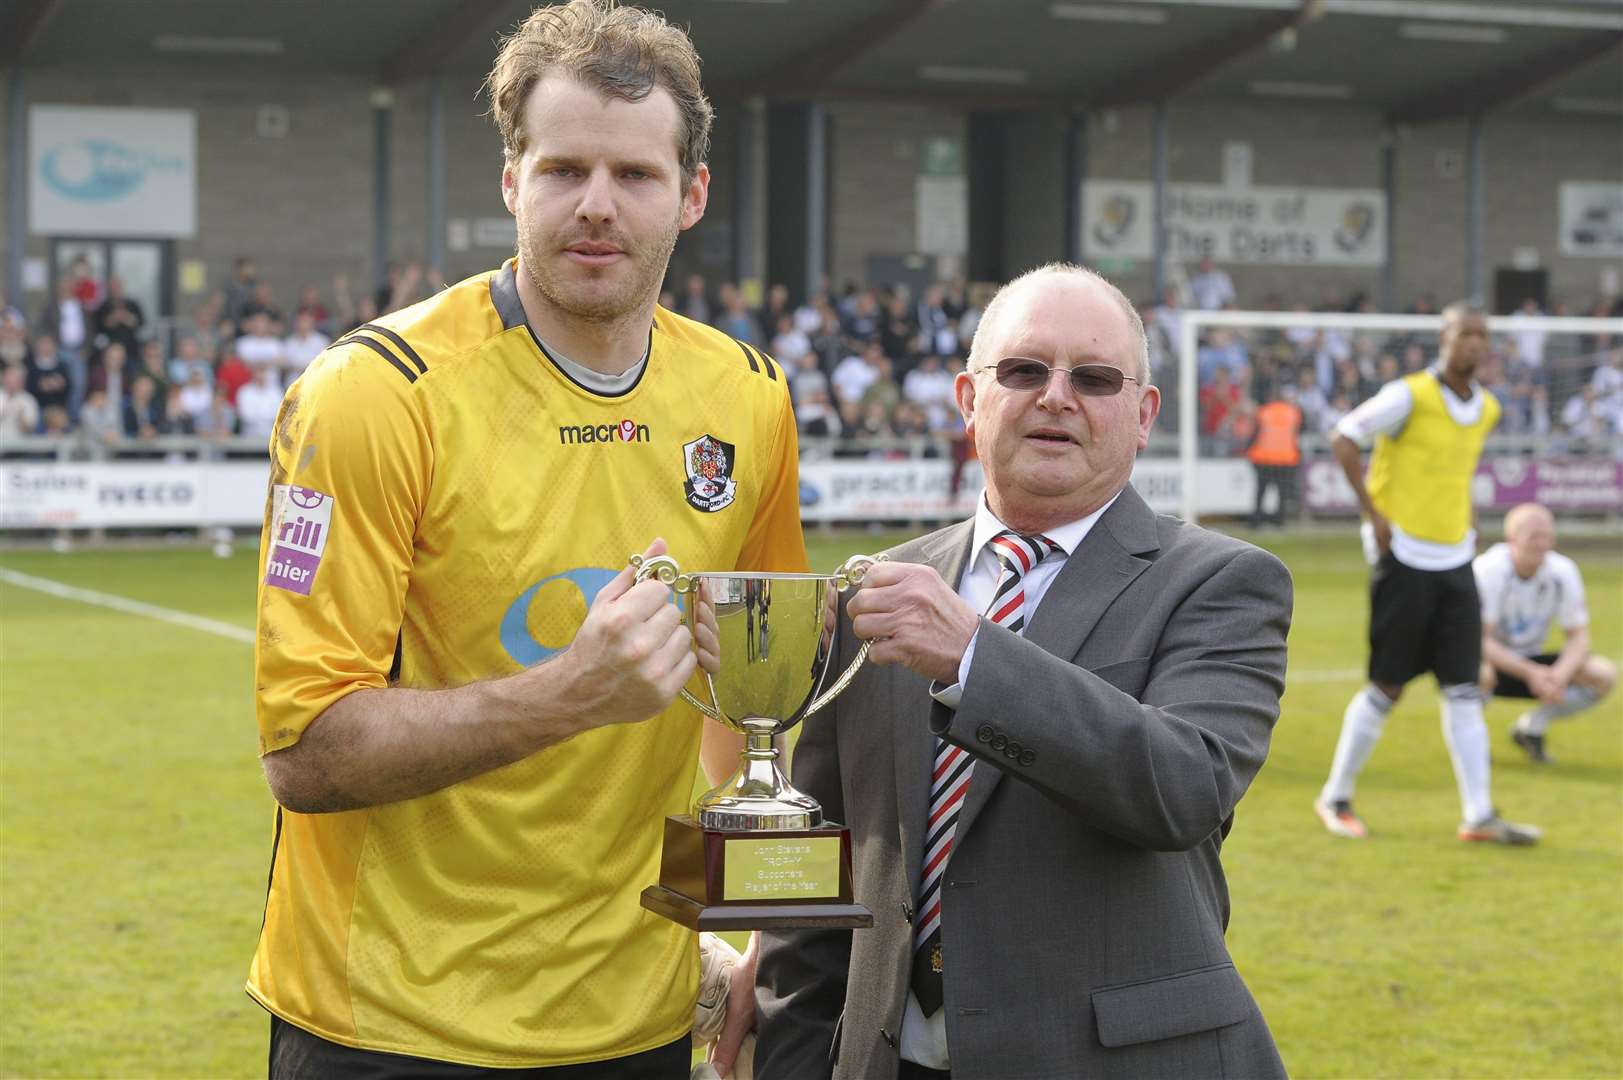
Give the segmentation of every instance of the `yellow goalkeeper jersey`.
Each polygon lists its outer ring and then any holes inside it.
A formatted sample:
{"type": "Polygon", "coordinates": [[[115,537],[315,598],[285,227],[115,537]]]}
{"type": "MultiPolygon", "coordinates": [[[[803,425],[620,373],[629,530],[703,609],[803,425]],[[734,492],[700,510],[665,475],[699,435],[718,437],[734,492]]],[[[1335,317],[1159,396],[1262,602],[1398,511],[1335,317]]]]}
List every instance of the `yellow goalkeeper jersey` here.
{"type": "MultiPolygon", "coordinates": [[[[659,309],[651,329],[648,361],[635,386],[609,397],[574,382],[527,326],[511,261],[336,341],[289,390],[275,429],[258,601],[256,704],[261,754],[295,744],[308,724],[345,694],[368,687],[448,688],[521,670],[568,646],[596,592],[657,535],[683,567],[803,571],[807,559],[799,520],[796,435],[783,371],[766,356],[714,330],[659,309]]],[[[319,1036],[349,1046],[486,1066],[549,1066],[612,1058],[667,1044],[689,1030],[697,991],[697,945],[690,931],[640,908],[639,891],[657,881],[664,816],[687,812],[697,760],[701,718],[681,702],[649,722],[596,729],[508,766],[416,799],[350,812],[306,816],[279,808],[264,923],[246,990],[269,1011],[319,1036]]]]}

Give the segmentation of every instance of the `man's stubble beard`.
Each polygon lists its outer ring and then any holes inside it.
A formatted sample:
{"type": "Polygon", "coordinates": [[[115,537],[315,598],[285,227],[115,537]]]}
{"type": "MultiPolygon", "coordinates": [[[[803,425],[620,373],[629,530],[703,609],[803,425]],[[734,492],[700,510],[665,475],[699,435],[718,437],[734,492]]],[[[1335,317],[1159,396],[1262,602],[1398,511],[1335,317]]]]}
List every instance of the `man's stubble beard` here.
{"type": "Polygon", "coordinates": [[[593,299],[572,295],[568,281],[563,276],[551,273],[551,263],[545,261],[537,246],[546,240],[525,227],[524,214],[517,217],[519,259],[532,284],[548,304],[573,318],[596,323],[613,323],[635,314],[652,298],[657,296],[681,229],[681,211],[680,207],[667,232],[658,239],[651,258],[645,259],[636,247],[627,253],[634,266],[633,278],[625,287],[610,294],[593,299]]]}

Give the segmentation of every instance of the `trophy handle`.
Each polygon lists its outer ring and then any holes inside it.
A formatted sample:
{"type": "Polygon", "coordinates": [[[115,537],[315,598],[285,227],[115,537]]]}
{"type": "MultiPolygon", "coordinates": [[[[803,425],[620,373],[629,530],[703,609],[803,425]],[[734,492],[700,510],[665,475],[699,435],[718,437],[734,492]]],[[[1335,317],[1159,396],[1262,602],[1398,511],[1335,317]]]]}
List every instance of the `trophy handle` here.
{"type": "MultiPolygon", "coordinates": [[[[850,664],[827,690],[815,698],[802,714],[802,720],[810,716],[822,708],[844,691],[865,661],[871,646],[871,641],[864,641],[850,664]]],[[[887,559],[887,555],[872,556],[857,554],[847,559],[833,576],[838,591],[842,592],[860,585],[867,572],[874,564],[887,559]]]]}
{"type": "MultiPolygon", "coordinates": [[[[654,556],[645,560],[641,555],[631,555],[629,562],[636,569],[635,580],[638,583],[655,577],[679,596],[696,594],[698,586],[693,576],[681,573],[679,565],[675,559],[667,555],[654,556]]],[[[702,672],[712,703],[708,705],[694,696],[684,687],[678,691],[681,698],[708,718],[719,722],[723,722],[710,672],[702,672]]]]}

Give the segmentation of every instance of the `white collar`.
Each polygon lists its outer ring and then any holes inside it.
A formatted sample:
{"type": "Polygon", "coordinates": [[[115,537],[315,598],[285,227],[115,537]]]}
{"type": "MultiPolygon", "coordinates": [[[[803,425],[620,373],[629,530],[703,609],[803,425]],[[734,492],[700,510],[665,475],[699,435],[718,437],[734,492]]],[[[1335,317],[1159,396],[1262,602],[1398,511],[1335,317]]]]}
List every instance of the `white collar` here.
{"type": "MultiPolygon", "coordinates": [[[[1068,558],[1076,550],[1098,520],[1120,496],[1119,492],[1093,512],[1083,517],[1045,531],[1044,535],[1062,549],[1068,558]]],[[[969,565],[973,566],[983,550],[992,539],[1009,528],[990,510],[984,490],[978,503],[973,534],[969,565]]]]}

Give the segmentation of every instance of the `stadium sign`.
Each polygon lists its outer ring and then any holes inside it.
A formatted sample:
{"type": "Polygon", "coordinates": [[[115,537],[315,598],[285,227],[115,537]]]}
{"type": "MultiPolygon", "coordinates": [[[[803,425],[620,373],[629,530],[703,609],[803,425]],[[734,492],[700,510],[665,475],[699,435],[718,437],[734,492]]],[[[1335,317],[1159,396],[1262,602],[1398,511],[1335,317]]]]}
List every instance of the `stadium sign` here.
{"type": "Polygon", "coordinates": [[[193,237],[196,232],[196,118],[193,111],[36,105],[29,108],[28,143],[29,230],[39,235],[114,237],[193,237]]]}
{"type": "MultiPolygon", "coordinates": [[[[1386,260],[1385,224],[1387,211],[1385,194],[1377,189],[1347,189],[1169,184],[1165,206],[1168,255],[1177,261],[1194,262],[1205,256],[1224,263],[1359,266],[1381,266],[1386,260]]],[[[1092,180],[1083,183],[1084,209],[1082,251],[1088,260],[1153,258],[1154,254],[1154,186],[1148,182],[1092,180]]]]}
{"type": "MultiPolygon", "coordinates": [[[[1623,462],[1597,458],[1556,458],[1536,460],[1510,456],[1485,458],[1479,464],[1472,486],[1473,504],[1479,509],[1501,513],[1523,502],[1538,502],[1558,513],[1623,513],[1623,462]]],[[[1315,515],[1350,515],[1358,513],[1358,502],[1338,463],[1320,459],[1306,465],[1304,477],[1304,505],[1315,515]]]]}

